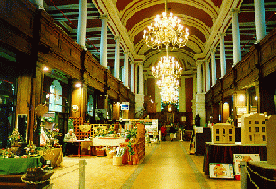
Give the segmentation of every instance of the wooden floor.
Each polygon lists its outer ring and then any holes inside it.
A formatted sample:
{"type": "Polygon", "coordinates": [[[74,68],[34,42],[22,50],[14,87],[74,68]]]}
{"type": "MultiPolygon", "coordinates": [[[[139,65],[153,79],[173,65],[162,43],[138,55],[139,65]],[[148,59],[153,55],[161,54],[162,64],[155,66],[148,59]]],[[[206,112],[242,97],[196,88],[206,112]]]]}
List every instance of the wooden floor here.
{"type": "Polygon", "coordinates": [[[97,157],[93,156],[89,157],[85,156],[80,158],[76,157],[65,157],[61,167],[55,169],[51,181],[53,189],[78,189],[79,181],[79,164],[78,166],[79,160],[85,159],[87,163],[85,175],[85,189],[99,188],[117,189],[121,188],[125,189],[132,188],[139,189],[143,188],[162,189],[183,189],[187,188],[192,189],[206,188],[215,189],[219,188],[228,189],[237,189],[241,188],[241,182],[236,180],[211,179],[203,173],[203,156],[190,155],[188,154],[189,142],[168,141],[158,144],[146,145],[146,156],[144,162],[138,165],[133,165],[113,166],[113,160],[106,157],[97,157]]]}

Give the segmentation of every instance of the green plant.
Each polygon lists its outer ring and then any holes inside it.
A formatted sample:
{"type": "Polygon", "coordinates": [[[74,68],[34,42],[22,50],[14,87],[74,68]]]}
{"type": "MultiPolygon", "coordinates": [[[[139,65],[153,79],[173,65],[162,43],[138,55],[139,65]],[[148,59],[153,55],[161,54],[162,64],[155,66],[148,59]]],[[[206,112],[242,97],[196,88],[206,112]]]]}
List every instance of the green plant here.
{"type": "Polygon", "coordinates": [[[128,148],[129,155],[128,160],[128,161],[132,161],[132,155],[136,154],[135,153],[132,146],[131,142],[129,141],[127,146],[128,148]]]}
{"type": "Polygon", "coordinates": [[[136,138],[137,133],[137,129],[130,129],[132,130],[127,130],[128,135],[127,133],[126,138],[130,139],[131,138],[136,138]]]}

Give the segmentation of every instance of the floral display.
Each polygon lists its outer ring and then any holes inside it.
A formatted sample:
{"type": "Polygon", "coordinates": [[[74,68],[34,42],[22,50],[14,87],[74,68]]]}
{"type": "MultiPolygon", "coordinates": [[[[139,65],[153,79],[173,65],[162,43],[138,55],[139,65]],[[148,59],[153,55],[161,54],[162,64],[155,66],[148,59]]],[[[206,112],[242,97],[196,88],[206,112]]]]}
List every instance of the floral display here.
{"type": "Polygon", "coordinates": [[[11,143],[12,146],[16,145],[14,144],[22,140],[22,137],[19,132],[17,128],[15,128],[12,133],[9,137],[9,139],[11,143]]]}

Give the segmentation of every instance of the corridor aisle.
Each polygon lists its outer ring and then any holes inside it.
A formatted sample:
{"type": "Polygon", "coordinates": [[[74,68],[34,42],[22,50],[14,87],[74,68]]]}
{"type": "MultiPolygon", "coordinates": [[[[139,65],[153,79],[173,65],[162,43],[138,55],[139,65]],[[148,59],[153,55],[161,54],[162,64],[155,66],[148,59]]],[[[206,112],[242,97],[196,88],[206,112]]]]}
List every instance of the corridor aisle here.
{"type": "Polygon", "coordinates": [[[204,178],[200,173],[195,174],[193,169],[187,161],[186,156],[184,152],[180,142],[163,142],[153,150],[150,158],[145,160],[144,164],[140,173],[137,177],[133,183],[133,188],[154,188],[158,189],[179,188],[185,189],[186,188],[208,188],[204,178]]]}
{"type": "Polygon", "coordinates": [[[241,189],[241,182],[236,180],[215,179],[211,179],[203,173],[203,156],[190,155],[188,154],[189,142],[169,141],[158,144],[146,145],[146,156],[144,162],[138,165],[133,165],[113,166],[113,160],[106,157],[87,156],[79,158],[77,157],[65,157],[61,167],[55,169],[51,181],[53,185],[52,189],[78,189],[78,179],[79,175],[78,168],[78,161],[85,159],[87,163],[85,170],[85,188],[88,189],[156,189],[183,189],[187,188],[192,189],[241,189]]]}

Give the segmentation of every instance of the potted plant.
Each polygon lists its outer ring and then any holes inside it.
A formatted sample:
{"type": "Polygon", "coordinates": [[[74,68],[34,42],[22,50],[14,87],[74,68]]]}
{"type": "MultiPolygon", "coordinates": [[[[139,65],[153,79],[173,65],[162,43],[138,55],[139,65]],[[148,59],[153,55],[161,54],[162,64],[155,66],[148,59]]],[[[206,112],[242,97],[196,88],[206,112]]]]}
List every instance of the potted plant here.
{"type": "Polygon", "coordinates": [[[126,132],[126,137],[125,142],[129,142],[131,138],[131,133],[129,131],[127,134],[126,132]]]}
{"type": "Polygon", "coordinates": [[[135,153],[132,146],[131,142],[130,140],[127,146],[128,148],[128,163],[129,165],[133,165],[133,162],[132,157],[135,153]]]}

